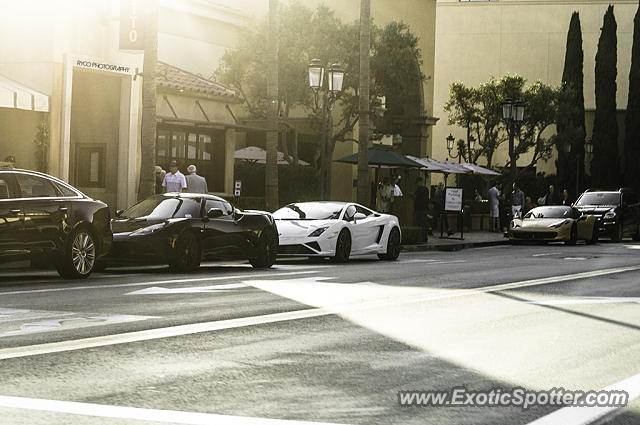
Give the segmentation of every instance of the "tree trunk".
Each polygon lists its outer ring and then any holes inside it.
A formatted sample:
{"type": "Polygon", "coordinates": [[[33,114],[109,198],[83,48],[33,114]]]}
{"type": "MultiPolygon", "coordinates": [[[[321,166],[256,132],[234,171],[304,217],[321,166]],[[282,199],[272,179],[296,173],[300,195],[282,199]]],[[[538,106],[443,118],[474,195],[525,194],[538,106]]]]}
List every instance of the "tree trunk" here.
{"type": "Polygon", "coordinates": [[[370,83],[369,72],[370,40],[370,0],[361,0],[360,23],[360,70],[359,93],[359,124],[358,147],[357,199],[360,204],[367,205],[371,205],[371,194],[370,175],[368,165],[369,133],[369,87],[370,83]]]}
{"type": "Polygon", "coordinates": [[[267,114],[268,128],[266,139],[265,195],[266,207],[268,211],[273,211],[279,207],[278,194],[278,178],[277,159],[278,137],[277,121],[278,107],[278,0],[269,0],[269,31],[267,67],[267,97],[269,101],[267,114]]]}
{"type": "Polygon", "coordinates": [[[156,144],[156,70],[158,46],[157,29],[157,3],[153,1],[147,1],[147,18],[145,32],[145,44],[143,68],[142,97],[141,147],[141,160],[140,179],[138,191],[138,200],[143,200],[155,193],[155,172],[156,154],[155,150],[156,144]]]}

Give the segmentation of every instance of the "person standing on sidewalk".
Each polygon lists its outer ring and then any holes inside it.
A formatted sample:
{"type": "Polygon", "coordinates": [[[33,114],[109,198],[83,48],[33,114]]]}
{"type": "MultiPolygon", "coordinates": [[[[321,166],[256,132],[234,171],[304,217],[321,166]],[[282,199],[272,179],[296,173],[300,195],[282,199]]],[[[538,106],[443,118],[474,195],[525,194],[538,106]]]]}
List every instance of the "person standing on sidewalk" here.
{"type": "Polygon", "coordinates": [[[512,198],[511,218],[520,218],[525,205],[525,198],[524,194],[520,189],[517,183],[515,181],[513,184],[512,198]]]}
{"type": "Polygon", "coordinates": [[[488,190],[489,207],[490,227],[490,231],[494,232],[498,232],[500,228],[499,217],[500,216],[499,211],[499,198],[501,194],[500,187],[502,186],[499,184],[495,184],[488,190]]]}
{"type": "Polygon", "coordinates": [[[417,187],[414,194],[414,217],[415,225],[421,228],[422,242],[428,242],[428,234],[430,226],[430,222],[433,217],[429,213],[429,193],[424,184],[424,180],[421,176],[416,179],[417,187]]]}
{"type": "Polygon", "coordinates": [[[174,192],[183,192],[187,187],[185,176],[179,172],[178,167],[177,161],[173,160],[170,163],[170,172],[166,174],[162,183],[165,193],[174,192]]]}
{"type": "Polygon", "coordinates": [[[189,173],[186,177],[187,188],[187,192],[194,193],[203,193],[203,194],[208,192],[208,188],[206,180],[203,176],[197,175],[197,170],[196,166],[192,164],[187,167],[187,172],[189,173]]]}

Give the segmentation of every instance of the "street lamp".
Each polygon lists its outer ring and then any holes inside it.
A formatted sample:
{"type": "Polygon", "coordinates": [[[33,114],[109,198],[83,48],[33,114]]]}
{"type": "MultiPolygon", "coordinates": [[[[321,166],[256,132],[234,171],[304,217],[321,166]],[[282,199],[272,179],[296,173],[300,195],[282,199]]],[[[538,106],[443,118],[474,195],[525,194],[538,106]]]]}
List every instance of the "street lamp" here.
{"type": "Polygon", "coordinates": [[[516,122],[520,123],[524,120],[525,104],[518,100],[514,101],[510,98],[505,98],[503,102],[501,103],[503,119],[507,122],[507,130],[509,138],[509,153],[510,161],[511,177],[515,182],[515,177],[517,169],[516,164],[514,141],[515,125],[516,122]]]}
{"type": "Polygon", "coordinates": [[[464,152],[465,148],[463,139],[458,141],[457,151],[458,151],[457,155],[453,155],[451,151],[453,150],[454,145],[455,141],[455,137],[450,133],[448,137],[446,137],[447,149],[451,158],[458,158],[460,163],[461,157],[465,157],[465,160],[471,161],[471,152],[475,145],[475,138],[470,135],[467,141],[467,156],[464,152]]]}
{"type": "Polygon", "coordinates": [[[311,60],[308,66],[309,87],[314,91],[314,99],[316,108],[321,108],[322,116],[321,153],[320,151],[321,186],[320,190],[323,197],[327,197],[326,190],[328,177],[327,162],[327,149],[329,136],[331,113],[336,100],[342,91],[345,73],[344,68],[338,63],[333,63],[326,71],[328,82],[325,90],[324,83],[325,68],[320,59],[315,58],[311,60]],[[322,91],[322,105],[319,104],[319,95],[322,91]]]}

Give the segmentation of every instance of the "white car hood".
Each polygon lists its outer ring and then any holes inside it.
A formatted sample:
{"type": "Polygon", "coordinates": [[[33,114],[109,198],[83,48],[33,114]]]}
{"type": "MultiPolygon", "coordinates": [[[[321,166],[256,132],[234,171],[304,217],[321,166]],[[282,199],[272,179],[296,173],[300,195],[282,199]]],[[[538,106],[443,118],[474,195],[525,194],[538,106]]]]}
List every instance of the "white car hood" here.
{"type": "Polygon", "coordinates": [[[328,227],[336,223],[337,220],[275,220],[279,235],[283,237],[305,237],[318,228],[323,227],[328,227]]]}

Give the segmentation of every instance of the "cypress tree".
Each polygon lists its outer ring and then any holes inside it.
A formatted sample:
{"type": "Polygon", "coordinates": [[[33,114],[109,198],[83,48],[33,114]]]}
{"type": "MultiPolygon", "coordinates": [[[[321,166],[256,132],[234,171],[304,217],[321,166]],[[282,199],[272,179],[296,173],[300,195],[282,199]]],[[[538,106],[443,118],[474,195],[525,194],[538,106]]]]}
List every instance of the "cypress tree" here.
{"type": "Polygon", "coordinates": [[[614,9],[611,4],[605,13],[603,26],[599,40],[595,61],[595,93],[596,107],[593,131],[593,160],[591,164],[592,183],[596,187],[604,189],[618,188],[620,170],[618,158],[618,127],[616,116],[617,38],[616,34],[617,26],[614,14],[614,9]]]}
{"type": "Polygon", "coordinates": [[[585,130],[585,119],[583,85],[583,44],[579,12],[573,12],[567,36],[566,49],[561,91],[558,100],[557,131],[556,147],[558,152],[558,157],[556,162],[558,184],[572,192],[582,190],[585,186],[584,152],[585,130]],[[571,146],[569,153],[565,150],[567,146],[571,146]]]}
{"type": "Polygon", "coordinates": [[[632,51],[631,66],[629,76],[629,88],[627,108],[625,119],[624,158],[624,185],[640,190],[640,171],[638,171],[638,159],[640,156],[640,4],[634,19],[634,29],[632,51]]]}

